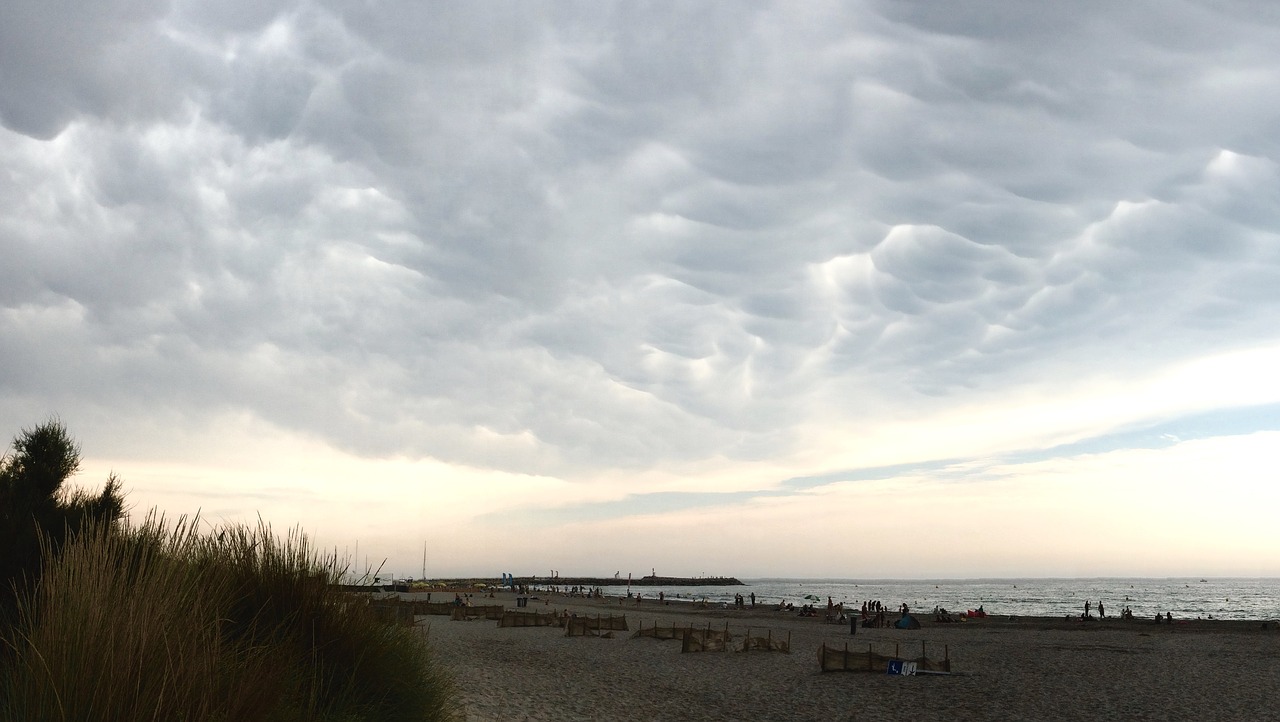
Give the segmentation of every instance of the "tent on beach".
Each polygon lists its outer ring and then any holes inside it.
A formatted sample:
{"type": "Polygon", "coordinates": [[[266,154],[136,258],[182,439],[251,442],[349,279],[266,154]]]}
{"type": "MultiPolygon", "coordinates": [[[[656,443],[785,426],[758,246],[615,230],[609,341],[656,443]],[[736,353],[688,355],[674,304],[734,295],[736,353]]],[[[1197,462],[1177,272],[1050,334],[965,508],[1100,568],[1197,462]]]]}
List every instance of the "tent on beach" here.
{"type": "Polygon", "coordinates": [[[904,614],[899,620],[894,623],[894,627],[900,629],[920,629],[922,624],[913,616],[909,614],[904,614]]]}

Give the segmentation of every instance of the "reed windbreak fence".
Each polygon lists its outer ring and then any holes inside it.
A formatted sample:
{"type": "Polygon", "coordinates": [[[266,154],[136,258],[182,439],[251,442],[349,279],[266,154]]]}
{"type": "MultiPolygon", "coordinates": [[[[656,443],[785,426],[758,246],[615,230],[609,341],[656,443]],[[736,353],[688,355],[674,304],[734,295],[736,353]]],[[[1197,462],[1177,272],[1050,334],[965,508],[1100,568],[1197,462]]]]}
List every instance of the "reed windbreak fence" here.
{"type": "Polygon", "coordinates": [[[566,636],[612,636],[612,631],[629,631],[625,615],[619,616],[610,615],[603,617],[597,615],[593,617],[586,617],[572,616],[564,618],[564,625],[566,629],[566,636]]]}
{"type": "Polygon", "coordinates": [[[824,643],[818,653],[822,672],[837,671],[884,673],[888,670],[890,662],[914,662],[918,671],[950,673],[951,669],[948,646],[944,645],[944,655],[942,659],[931,658],[927,656],[926,644],[921,642],[921,656],[913,659],[903,657],[900,652],[900,645],[896,643],[893,656],[876,652],[872,644],[868,644],[866,651],[850,650],[847,643],[843,649],[830,647],[824,643]]]}
{"type": "Polygon", "coordinates": [[[474,619],[501,620],[505,611],[503,606],[499,605],[488,605],[471,607],[463,606],[455,606],[450,615],[452,621],[467,621],[474,619]]]}
{"type": "Polygon", "coordinates": [[[790,654],[791,648],[791,636],[789,631],[786,638],[775,636],[771,630],[764,630],[763,635],[757,630],[754,635],[752,629],[748,628],[747,633],[737,651],[744,652],[776,651],[790,654]]]}
{"type": "Polygon", "coordinates": [[[498,627],[540,627],[561,626],[561,617],[556,612],[525,612],[505,609],[498,621],[498,627]]]}

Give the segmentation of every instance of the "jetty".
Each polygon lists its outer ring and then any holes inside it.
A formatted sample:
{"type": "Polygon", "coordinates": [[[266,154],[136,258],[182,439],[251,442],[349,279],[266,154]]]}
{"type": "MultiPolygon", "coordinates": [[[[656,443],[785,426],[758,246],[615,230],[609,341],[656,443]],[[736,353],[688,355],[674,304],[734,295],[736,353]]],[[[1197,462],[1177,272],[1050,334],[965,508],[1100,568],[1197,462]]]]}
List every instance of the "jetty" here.
{"type": "Polygon", "coordinates": [[[649,575],[632,579],[613,577],[567,577],[563,576],[549,577],[515,577],[515,582],[522,585],[603,587],[610,586],[689,586],[745,586],[744,582],[734,577],[677,577],[649,575]]]}
{"type": "Polygon", "coordinates": [[[624,587],[629,585],[637,587],[745,586],[745,583],[734,577],[678,577],[650,575],[629,580],[624,577],[553,576],[519,576],[503,578],[483,577],[451,578],[420,580],[397,580],[394,584],[352,587],[346,591],[413,591],[420,587],[456,589],[495,588],[507,586],[513,582],[517,585],[531,587],[624,587]]]}

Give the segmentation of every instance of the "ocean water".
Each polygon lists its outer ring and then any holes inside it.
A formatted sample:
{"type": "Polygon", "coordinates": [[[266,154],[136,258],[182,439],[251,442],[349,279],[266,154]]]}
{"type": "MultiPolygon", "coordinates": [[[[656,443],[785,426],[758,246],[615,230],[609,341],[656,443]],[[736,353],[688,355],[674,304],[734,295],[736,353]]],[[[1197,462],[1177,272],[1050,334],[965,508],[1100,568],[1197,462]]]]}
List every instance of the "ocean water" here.
{"type": "MultiPolygon", "coordinates": [[[[1204,579],[1096,578],[1082,579],[863,580],[801,579],[744,579],[746,586],[632,587],[631,591],[655,599],[660,591],[670,597],[731,604],[738,593],[748,598],[754,591],[758,605],[776,605],[783,600],[801,606],[807,595],[816,596],[824,609],[828,597],[858,609],[864,601],[879,600],[892,611],[905,602],[919,614],[930,614],[936,605],[954,612],[983,607],[987,613],[1004,616],[1034,616],[1053,617],[1082,614],[1086,600],[1091,601],[1091,612],[1096,615],[1098,602],[1102,600],[1108,616],[1118,616],[1127,605],[1139,619],[1172,612],[1175,618],[1190,619],[1198,618],[1265,620],[1280,620],[1280,578],[1210,578],[1204,579]]],[[[606,595],[627,595],[626,585],[603,587],[606,595]]]]}

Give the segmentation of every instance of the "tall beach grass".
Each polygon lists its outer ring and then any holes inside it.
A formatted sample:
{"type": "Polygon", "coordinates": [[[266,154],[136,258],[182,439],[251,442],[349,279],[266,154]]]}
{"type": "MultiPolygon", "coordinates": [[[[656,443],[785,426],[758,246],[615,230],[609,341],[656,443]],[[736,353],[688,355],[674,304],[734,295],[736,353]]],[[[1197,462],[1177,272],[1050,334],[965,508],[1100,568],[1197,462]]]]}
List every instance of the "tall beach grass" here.
{"type": "Polygon", "coordinates": [[[153,515],[137,527],[93,525],[47,559],[39,585],[19,598],[17,625],[3,632],[5,652],[0,658],[0,720],[361,720],[365,719],[450,720],[453,707],[448,679],[431,664],[423,637],[412,629],[381,623],[363,599],[334,590],[343,570],[335,556],[317,555],[296,529],[281,539],[263,522],[256,527],[233,526],[201,535],[193,519],[168,524],[153,515]]]}

